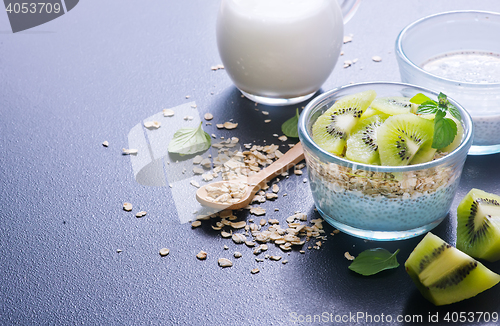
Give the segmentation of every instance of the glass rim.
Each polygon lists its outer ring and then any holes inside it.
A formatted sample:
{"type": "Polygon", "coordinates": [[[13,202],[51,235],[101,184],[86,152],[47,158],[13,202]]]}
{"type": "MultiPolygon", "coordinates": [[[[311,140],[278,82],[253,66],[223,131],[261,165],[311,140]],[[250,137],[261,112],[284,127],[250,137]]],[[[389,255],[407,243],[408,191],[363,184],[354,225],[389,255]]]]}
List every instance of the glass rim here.
{"type": "Polygon", "coordinates": [[[418,26],[436,18],[439,18],[443,16],[464,15],[471,14],[480,14],[496,16],[500,20],[500,13],[491,11],[475,10],[456,10],[454,11],[448,11],[430,15],[419,19],[411,23],[401,30],[396,39],[396,56],[401,59],[419,72],[436,80],[442,81],[455,84],[460,82],[460,85],[469,87],[470,88],[474,88],[485,89],[491,87],[500,87],[500,82],[496,83],[483,83],[465,82],[442,77],[433,74],[426,71],[409,59],[403,49],[403,37],[413,29],[418,28],[418,26]]]}
{"type": "Polygon", "coordinates": [[[447,162],[453,161],[462,154],[466,150],[468,151],[472,143],[473,127],[472,119],[469,113],[457,102],[452,98],[448,97],[451,104],[455,105],[460,112],[464,128],[465,134],[459,146],[451,152],[444,156],[428,162],[403,166],[388,166],[367,164],[351,161],[328,152],[317,145],[313,140],[311,135],[308,131],[307,125],[309,118],[311,112],[316,112],[315,108],[320,108],[330,101],[332,97],[344,90],[361,86],[372,86],[376,92],[376,86],[394,86],[407,87],[417,91],[429,93],[437,97],[438,93],[423,87],[405,83],[395,82],[375,81],[373,82],[367,82],[351,84],[338,87],[324,93],[316,97],[308,103],[300,115],[298,125],[299,138],[305,148],[313,148],[318,155],[323,159],[329,163],[340,163],[344,166],[350,167],[353,169],[361,169],[369,171],[390,173],[415,171],[427,169],[435,167],[447,162]]]}

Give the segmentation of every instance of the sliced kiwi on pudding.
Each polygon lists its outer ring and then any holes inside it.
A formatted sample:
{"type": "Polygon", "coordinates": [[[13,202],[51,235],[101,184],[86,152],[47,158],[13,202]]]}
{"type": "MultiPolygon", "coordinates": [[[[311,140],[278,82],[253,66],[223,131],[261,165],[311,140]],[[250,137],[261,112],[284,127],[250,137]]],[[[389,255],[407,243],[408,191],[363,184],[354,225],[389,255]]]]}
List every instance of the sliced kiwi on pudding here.
{"type": "Polygon", "coordinates": [[[472,189],[464,198],[460,203],[457,210],[457,248],[461,250],[475,258],[491,261],[496,261],[500,259],[500,196],[482,191],[478,189],[472,189]]]}
{"type": "Polygon", "coordinates": [[[376,97],[376,92],[372,90],[362,92],[346,96],[336,101],[332,107],[330,108],[317,119],[312,128],[312,134],[314,142],[323,149],[335,155],[343,155],[347,139],[351,131],[357,123],[363,113],[376,97]]]}
{"type": "Polygon", "coordinates": [[[412,113],[390,116],[377,130],[377,136],[380,159],[382,165],[391,166],[401,166],[418,163],[424,158],[428,158],[433,156],[436,150],[432,148],[433,133],[434,125],[432,121],[419,117],[412,113]]]}
{"type": "Polygon", "coordinates": [[[381,97],[377,98],[372,102],[371,107],[376,110],[385,113],[389,115],[395,115],[409,113],[416,111],[417,105],[410,102],[410,98],[404,97],[394,96],[392,97],[381,97]]]}
{"type": "Polygon", "coordinates": [[[345,157],[350,160],[356,162],[368,164],[380,165],[380,159],[378,149],[377,134],[377,130],[382,124],[387,117],[384,115],[374,115],[370,117],[359,121],[352,131],[347,141],[346,153],[345,157]]]}
{"type": "Polygon", "coordinates": [[[444,305],[449,304],[473,297],[497,284],[500,280],[500,275],[494,273],[473,258],[453,247],[435,235],[429,232],[415,248],[405,263],[406,270],[423,296],[435,305],[444,305]]]}

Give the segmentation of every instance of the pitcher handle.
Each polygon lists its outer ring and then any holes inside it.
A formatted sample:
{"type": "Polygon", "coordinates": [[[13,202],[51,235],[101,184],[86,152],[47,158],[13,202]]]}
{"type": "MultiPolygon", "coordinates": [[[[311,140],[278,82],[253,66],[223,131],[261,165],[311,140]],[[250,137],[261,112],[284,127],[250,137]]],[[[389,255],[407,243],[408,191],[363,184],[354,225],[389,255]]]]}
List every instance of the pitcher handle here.
{"type": "Polygon", "coordinates": [[[352,17],[355,13],[358,8],[359,4],[362,0],[344,0],[340,5],[343,18],[344,24],[348,22],[352,17]]]}

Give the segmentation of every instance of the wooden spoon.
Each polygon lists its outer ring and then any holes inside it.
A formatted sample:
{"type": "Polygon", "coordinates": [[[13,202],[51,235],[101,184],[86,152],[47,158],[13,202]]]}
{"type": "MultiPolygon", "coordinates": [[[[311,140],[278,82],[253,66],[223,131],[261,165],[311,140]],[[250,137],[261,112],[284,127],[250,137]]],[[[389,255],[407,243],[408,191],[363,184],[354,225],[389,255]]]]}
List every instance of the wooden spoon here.
{"type": "Polygon", "coordinates": [[[257,173],[251,176],[233,180],[215,182],[210,184],[205,185],[198,189],[196,193],[196,198],[202,205],[221,210],[228,209],[237,209],[245,207],[249,204],[255,195],[266,183],[295,165],[304,159],[303,147],[300,142],[299,142],[281,157],[264,169],[257,173]],[[224,203],[211,201],[207,194],[207,187],[219,187],[226,186],[230,183],[241,184],[245,184],[247,189],[245,193],[237,203],[224,203]]]}

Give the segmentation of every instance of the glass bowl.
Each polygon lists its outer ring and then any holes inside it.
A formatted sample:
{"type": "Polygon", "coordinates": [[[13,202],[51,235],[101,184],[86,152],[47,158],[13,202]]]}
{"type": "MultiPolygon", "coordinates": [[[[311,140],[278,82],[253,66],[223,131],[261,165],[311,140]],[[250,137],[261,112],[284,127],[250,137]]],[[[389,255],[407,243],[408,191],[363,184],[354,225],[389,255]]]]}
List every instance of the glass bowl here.
{"type": "Polygon", "coordinates": [[[421,19],[409,25],[400,32],[395,44],[397,61],[399,66],[402,82],[422,86],[434,90],[438,90],[455,99],[471,114],[474,124],[474,135],[473,144],[469,154],[476,155],[490,154],[500,152],[500,46],[499,38],[500,32],[500,13],[481,11],[453,11],[432,15],[421,19]]]}
{"type": "Polygon", "coordinates": [[[411,97],[418,93],[422,93],[433,99],[437,98],[438,93],[416,86],[401,83],[379,82],[373,82],[348,85],[337,88],[322,94],[311,101],[300,115],[298,126],[300,140],[303,146],[307,165],[309,182],[316,208],[325,220],[333,226],[346,233],[362,238],[374,240],[397,240],[417,236],[430,230],[439,224],[447,215],[457,189],[466,157],[472,143],[472,119],[463,107],[451,98],[448,100],[457,107],[461,114],[464,134],[461,144],[454,150],[446,155],[426,163],[397,167],[380,166],[357,163],[334,155],[322,149],[313,141],[311,132],[313,124],[320,115],[333,105],[335,101],[344,96],[368,90],[375,90],[378,96],[402,96],[411,97]]]}

